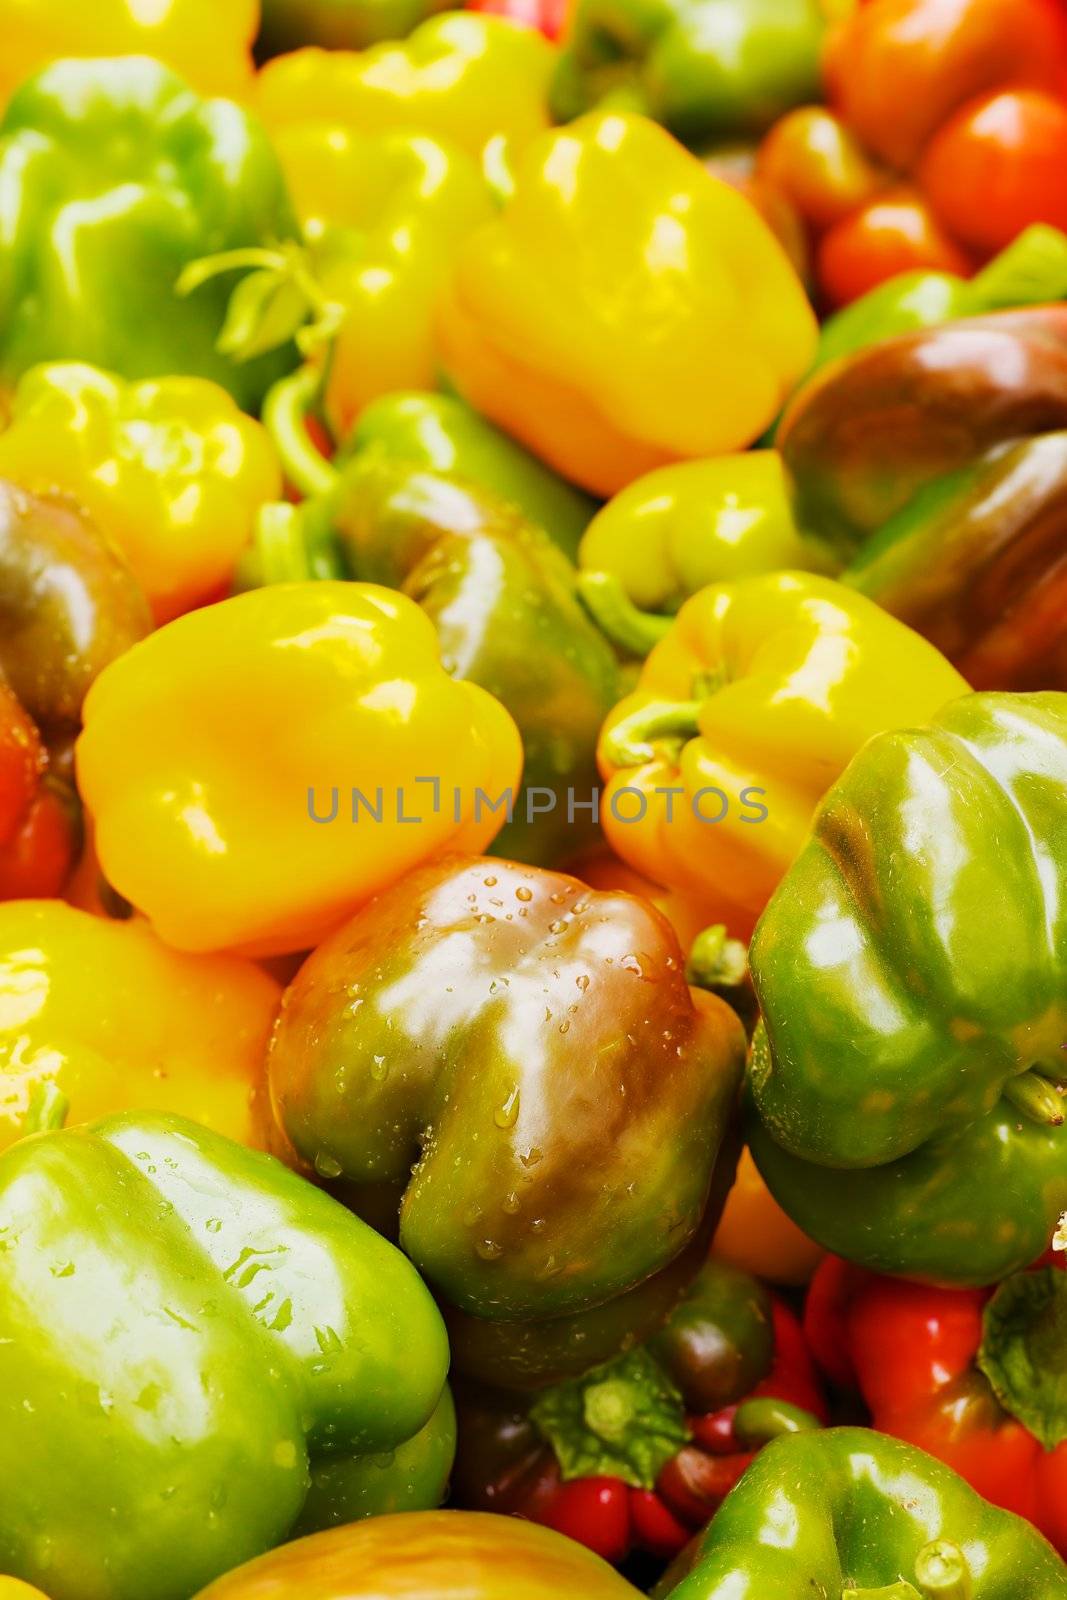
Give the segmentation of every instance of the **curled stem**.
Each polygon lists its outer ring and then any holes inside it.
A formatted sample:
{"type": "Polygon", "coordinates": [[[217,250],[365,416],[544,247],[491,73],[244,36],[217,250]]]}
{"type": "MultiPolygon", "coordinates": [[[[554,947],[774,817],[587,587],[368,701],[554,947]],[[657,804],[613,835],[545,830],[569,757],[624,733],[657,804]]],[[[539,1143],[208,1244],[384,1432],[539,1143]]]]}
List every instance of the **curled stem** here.
{"type": "Polygon", "coordinates": [[[306,366],[276,383],[267,394],[263,409],[263,421],[277,448],[286,478],[302,494],[311,497],[330,492],[337,484],[339,475],[314,444],[307,427],[308,416],[321,394],[322,373],[314,366],[306,366]]]}
{"type": "Polygon", "coordinates": [[[676,701],[652,700],[622,719],[605,735],[602,748],[605,759],[615,768],[636,767],[654,758],[655,752],[652,741],[670,739],[680,743],[698,734],[701,700],[676,701]]]}
{"type": "Polygon", "coordinates": [[[577,585],[579,596],[602,633],[621,650],[630,655],[644,658],[667,633],[674,619],[668,616],[642,610],[631,600],[617,575],[603,571],[580,572],[577,585]]]}

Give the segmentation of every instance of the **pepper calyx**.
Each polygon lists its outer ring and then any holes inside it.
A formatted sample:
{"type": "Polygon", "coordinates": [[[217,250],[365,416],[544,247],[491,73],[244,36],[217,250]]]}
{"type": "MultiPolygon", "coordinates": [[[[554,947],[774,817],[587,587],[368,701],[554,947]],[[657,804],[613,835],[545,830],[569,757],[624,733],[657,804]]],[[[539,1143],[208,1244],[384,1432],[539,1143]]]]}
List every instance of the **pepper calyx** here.
{"type": "Polygon", "coordinates": [[[587,1477],[611,1476],[639,1489],[652,1489],[663,1467],[691,1437],[681,1392],[655,1359],[644,1349],[637,1349],[583,1376],[551,1387],[532,1405],[529,1416],[556,1454],[564,1481],[587,1477]]]}
{"type": "Polygon", "coordinates": [[[1067,1274],[1053,1267],[1018,1273],[1004,1281],[987,1304],[983,1316],[983,1336],[976,1361],[1001,1405],[1037,1438],[1046,1450],[1055,1449],[1067,1436],[1067,1274]]]}

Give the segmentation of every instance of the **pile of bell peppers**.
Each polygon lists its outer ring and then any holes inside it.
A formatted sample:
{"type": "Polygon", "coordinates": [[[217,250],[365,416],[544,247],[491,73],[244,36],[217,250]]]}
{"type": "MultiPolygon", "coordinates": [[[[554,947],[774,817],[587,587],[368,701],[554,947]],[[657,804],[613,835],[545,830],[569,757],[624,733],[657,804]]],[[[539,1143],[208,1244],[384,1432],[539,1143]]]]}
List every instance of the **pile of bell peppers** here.
{"type": "Polygon", "coordinates": [[[1061,0],[470,0],[99,0],[0,1],[0,1600],[1067,1600],[1067,14],[1061,0]]]}

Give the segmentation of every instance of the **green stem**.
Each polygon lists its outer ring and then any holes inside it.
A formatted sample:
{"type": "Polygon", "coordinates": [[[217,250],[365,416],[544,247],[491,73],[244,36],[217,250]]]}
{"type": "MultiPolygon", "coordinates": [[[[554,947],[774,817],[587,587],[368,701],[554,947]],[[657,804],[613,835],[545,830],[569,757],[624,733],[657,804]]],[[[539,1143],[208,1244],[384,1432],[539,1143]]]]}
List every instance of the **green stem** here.
{"type": "Polygon", "coordinates": [[[263,408],[263,421],[277,448],[287,480],[305,496],[312,497],[330,492],[338,482],[339,474],[316,447],[308,431],[306,418],[320,396],[322,380],[321,371],[312,366],[305,366],[274,385],[268,393],[263,408]]]}
{"type": "Polygon", "coordinates": [[[742,940],[728,938],[726,925],[719,923],[704,929],[692,943],[686,966],[686,980],[691,985],[713,991],[726,987],[734,987],[743,983],[748,971],[748,951],[742,940]]]}
{"type": "Polygon", "coordinates": [[[43,1080],[36,1085],[31,1094],[28,1108],[22,1124],[23,1135],[57,1130],[63,1127],[69,1108],[69,1099],[53,1080],[43,1080]]]}
{"type": "Polygon", "coordinates": [[[1036,1070],[1030,1069],[1008,1080],[1003,1089],[1004,1098],[1024,1116],[1036,1123],[1048,1126],[1059,1126],[1065,1121],[1063,1098],[1056,1087],[1036,1070]]]}
{"type": "Polygon", "coordinates": [[[602,633],[627,654],[644,658],[669,630],[674,617],[644,611],[633,603],[617,575],[603,570],[579,573],[577,585],[579,596],[602,633]]]}
{"type": "Polygon", "coordinates": [[[624,1438],[636,1412],[633,1385],[621,1380],[607,1380],[587,1388],[583,1398],[583,1415],[586,1424],[597,1437],[609,1443],[616,1443],[624,1438]]]}
{"type": "Polygon", "coordinates": [[[885,1587],[845,1589],[840,1600],[973,1600],[973,1587],[970,1570],[962,1551],[954,1544],[945,1540],[934,1540],[920,1550],[915,1563],[915,1577],[918,1587],[902,1579],[885,1587]]]}
{"type": "Polygon", "coordinates": [[[972,1600],[973,1590],[970,1569],[963,1552],[954,1544],[946,1540],[935,1540],[923,1547],[916,1560],[915,1576],[924,1600],[972,1600]]]}
{"type": "Polygon", "coordinates": [[[791,1403],[771,1398],[756,1398],[743,1403],[737,1408],[733,1423],[734,1435],[743,1448],[754,1449],[783,1435],[816,1430],[822,1425],[813,1414],[791,1403]]]}
{"type": "Polygon", "coordinates": [[[652,740],[671,739],[680,743],[698,734],[701,701],[657,701],[650,702],[617,723],[605,737],[602,749],[606,761],[615,768],[627,768],[641,765],[655,756],[652,740]]]}

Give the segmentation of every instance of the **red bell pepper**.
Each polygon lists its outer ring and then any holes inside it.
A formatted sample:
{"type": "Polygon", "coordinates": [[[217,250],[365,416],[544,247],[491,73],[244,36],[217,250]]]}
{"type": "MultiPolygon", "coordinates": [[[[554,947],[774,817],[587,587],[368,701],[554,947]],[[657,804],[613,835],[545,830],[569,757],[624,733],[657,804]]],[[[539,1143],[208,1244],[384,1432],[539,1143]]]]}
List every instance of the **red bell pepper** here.
{"type": "Polygon", "coordinates": [[[826,1421],[825,1403],[800,1324],[785,1303],[748,1275],[717,1261],[708,1262],[667,1324],[647,1345],[581,1378],[557,1386],[533,1400],[467,1388],[458,1392],[459,1445],[452,1496],[459,1505],[522,1516],[562,1531],[616,1564],[638,1549],[663,1559],[672,1558],[709,1519],[764,1443],[774,1436],[826,1421]]]}
{"type": "Polygon", "coordinates": [[[1061,1261],[1014,1275],[995,1290],[938,1289],[877,1275],[828,1256],[817,1270],[806,1305],[804,1327],[810,1349],[827,1376],[842,1387],[857,1390],[870,1412],[873,1427],[919,1446],[951,1466],[986,1498],[1031,1520],[1062,1553],[1067,1555],[1067,1280],[1061,1261]]]}
{"type": "Polygon", "coordinates": [[[538,30],[551,40],[556,41],[563,33],[569,10],[569,0],[467,0],[467,9],[504,17],[517,23],[538,30]]]}
{"type": "Polygon", "coordinates": [[[76,849],[77,827],[72,792],[46,778],[48,759],[36,727],[8,686],[0,678],[0,899],[46,897],[57,894],[68,876],[76,849]]]}
{"type": "Polygon", "coordinates": [[[824,63],[829,110],[806,108],[791,113],[770,132],[761,151],[758,170],[795,205],[816,236],[816,279],[826,302],[839,306],[903,270],[928,269],[968,274],[1035,222],[1067,227],[1067,11],[1058,0],[865,0],[829,33],[824,63]]]}

